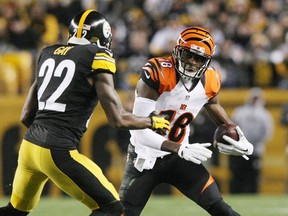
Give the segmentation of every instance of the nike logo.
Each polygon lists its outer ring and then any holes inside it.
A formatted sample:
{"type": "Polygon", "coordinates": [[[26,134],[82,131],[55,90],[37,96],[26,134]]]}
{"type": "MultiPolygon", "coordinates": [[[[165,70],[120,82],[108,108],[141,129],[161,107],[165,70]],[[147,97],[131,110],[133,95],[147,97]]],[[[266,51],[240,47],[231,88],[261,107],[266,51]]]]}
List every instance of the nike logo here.
{"type": "Polygon", "coordinates": [[[144,70],[144,73],[147,79],[150,79],[150,74],[148,73],[144,70]]]}

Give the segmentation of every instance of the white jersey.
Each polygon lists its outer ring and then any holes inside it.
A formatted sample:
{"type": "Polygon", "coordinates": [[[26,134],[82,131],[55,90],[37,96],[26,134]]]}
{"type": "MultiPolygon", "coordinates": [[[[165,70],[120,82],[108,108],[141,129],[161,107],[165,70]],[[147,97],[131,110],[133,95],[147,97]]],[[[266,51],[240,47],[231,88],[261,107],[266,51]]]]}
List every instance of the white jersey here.
{"type": "MultiPolygon", "coordinates": [[[[217,95],[220,89],[221,81],[220,73],[218,71],[211,67],[206,71],[202,78],[195,83],[195,86],[192,91],[188,92],[182,82],[177,75],[172,58],[168,57],[169,58],[153,58],[148,61],[143,68],[141,76],[142,80],[149,86],[159,92],[159,97],[156,101],[156,105],[154,109],[159,111],[163,114],[169,115],[170,127],[170,131],[165,136],[165,138],[180,144],[184,142],[188,143],[190,129],[189,125],[196,117],[203,106],[210,99],[217,95]]],[[[169,153],[158,149],[153,149],[153,144],[144,141],[148,139],[144,132],[151,129],[143,129],[142,133],[130,131],[131,135],[131,144],[135,146],[135,150],[137,154],[150,155],[157,157],[161,157],[171,153],[169,153]]],[[[152,110],[141,111],[141,113],[137,112],[134,107],[133,113],[137,115],[147,116],[152,110]]],[[[136,95],[136,101],[137,99],[137,93],[136,95]]]]}

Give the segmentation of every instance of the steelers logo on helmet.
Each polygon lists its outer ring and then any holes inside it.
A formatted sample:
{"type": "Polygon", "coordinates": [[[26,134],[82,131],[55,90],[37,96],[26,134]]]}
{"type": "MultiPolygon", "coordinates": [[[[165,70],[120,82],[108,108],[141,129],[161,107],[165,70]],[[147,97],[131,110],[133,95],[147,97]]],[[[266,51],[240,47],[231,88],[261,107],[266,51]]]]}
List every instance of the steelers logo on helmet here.
{"type": "Polygon", "coordinates": [[[186,84],[190,79],[190,81],[196,78],[200,78],[204,74],[208,67],[211,61],[215,46],[214,41],[210,33],[206,29],[195,26],[197,27],[192,27],[185,30],[180,34],[177,40],[177,43],[173,51],[172,56],[175,62],[175,66],[176,70],[180,75],[182,81],[186,84]]]}
{"type": "Polygon", "coordinates": [[[103,24],[103,34],[105,38],[109,38],[110,37],[112,33],[111,32],[111,28],[108,22],[106,20],[103,24]]]}

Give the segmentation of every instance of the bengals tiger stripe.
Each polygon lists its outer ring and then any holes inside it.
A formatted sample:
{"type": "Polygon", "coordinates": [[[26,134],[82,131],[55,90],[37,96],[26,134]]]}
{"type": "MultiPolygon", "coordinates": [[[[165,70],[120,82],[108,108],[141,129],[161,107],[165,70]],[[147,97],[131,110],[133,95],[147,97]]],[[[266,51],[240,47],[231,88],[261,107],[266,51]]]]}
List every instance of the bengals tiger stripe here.
{"type": "Polygon", "coordinates": [[[193,48],[200,52],[205,56],[207,56],[212,57],[212,56],[214,52],[215,44],[213,39],[210,33],[204,29],[200,27],[192,27],[183,31],[180,35],[177,41],[177,46],[187,47],[189,49],[193,48]]]}

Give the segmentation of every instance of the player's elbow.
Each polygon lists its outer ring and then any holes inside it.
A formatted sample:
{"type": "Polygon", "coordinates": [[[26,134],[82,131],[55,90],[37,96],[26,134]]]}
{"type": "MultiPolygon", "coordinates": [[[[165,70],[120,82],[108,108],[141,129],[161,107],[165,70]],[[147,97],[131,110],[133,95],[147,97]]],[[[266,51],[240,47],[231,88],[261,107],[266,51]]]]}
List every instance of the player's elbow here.
{"type": "Polygon", "coordinates": [[[28,128],[30,126],[34,119],[35,115],[31,115],[31,113],[23,111],[20,118],[21,123],[27,127],[28,128]]]}
{"type": "Polygon", "coordinates": [[[21,123],[27,127],[28,128],[30,124],[29,120],[27,119],[29,118],[21,117],[20,119],[21,123]]]}

